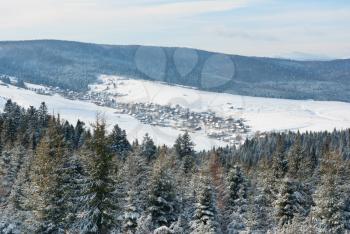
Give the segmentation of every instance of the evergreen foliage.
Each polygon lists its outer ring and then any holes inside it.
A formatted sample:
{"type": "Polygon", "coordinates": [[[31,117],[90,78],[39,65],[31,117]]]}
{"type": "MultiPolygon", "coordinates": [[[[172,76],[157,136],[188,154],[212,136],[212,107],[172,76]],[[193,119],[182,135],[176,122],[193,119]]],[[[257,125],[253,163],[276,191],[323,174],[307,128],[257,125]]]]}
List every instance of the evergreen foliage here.
{"type": "Polygon", "coordinates": [[[149,185],[148,211],[151,215],[154,227],[166,226],[170,226],[177,218],[177,201],[174,182],[170,168],[166,161],[166,156],[164,152],[162,152],[157,162],[155,163],[149,185]]]}
{"type": "Polygon", "coordinates": [[[31,180],[33,184],[32,198],[35,202],[33,208],[35,214],[40,221],[40,226],[38,226],[38,232],[47,233],[58,232],[62,227],[64,212],[62,200],[62,181],[60,175],[61,170],[66,156],[64,150],[65,152],[63,137],[58,131],[58,130],[54,123],[52,122],[46,131],[37,148],[32,166],[32,171],[31,180]]]}
{"type": "Polygon", "coordinates": [[[320,176],[321,174],[321,181],[315,194],[315,200],[314,215],[318,222],[318,230],[321,232],[340,233],[344,233],[349,226],[349,222],[350,216],[348,204],[349,196],[349,184],[343,184],[345,182],[341,179],[349,179],[349,162],[343,164],[339,154],[335,152],[326,151],[324,157],[321,161],[320,176]]]}
{"type": "Polygon", "coordinates": [[[148,161],[149,162],[155,158],[157,150],[157,148],[154,143],[152,139],[150,138],[148,134],[146,134],[143,139],[141,146],[141,153],[148,161]]]}
{"type": "Polygon", "coordinates": [[[0,233],[146,233],[202,233],[346,233],[350,231],[350,189],[349,180],[350,130],[326,132],[285,133],[268,133],[248,139],[239,148],[228,147],[199,152],[193,150],[194,145],[187,132],[180,136],[173,147],[157,147],[149,136],[145,136],[141,144],[134,142],[130,145],[123,130],[116,126],[108,133],[105,122],[99,117],[91,129],[80,121],[73,125],[57,116],[50,115],[44,102],[38,109],[31,107],[25,110],[9,99],[0,115],[0,233]]]}
{"type": "Polygon", "coordinates": [[[83,189],[82,203],[84,204],[81,213],[81,232],[86,233],[108,233],[116,227],[114,213],[117,208],[117,203],[118,201],[115,192],[115,182],[113,176],[113,157],[110,148],[107,144],[106,125],[103,119],[98,118],[93,126],[93,137],[88,143],[88,148],[91,150],[89,154],[85,156],[88,164],[88,181],[83,189]]]}
{"type": "Polygon", "coordinates": [[[194,145],[188,132],[186,131],[183,135],[179,135],[179,136],[176,140],[174,147],[176,151],[176,152],[181,159],[185,157],[186,156],[193,156],[194,152],[194,145]]]}
{"type": "Polygon", "coordinates": [[[221,233],[220,227],[217,218],[217,209],[215,199],[215,195],[209,180],[206,176],[202,176],[200,188],[198,192],[197,203],[197,207],[193,219],[191,223],[191,227],[192,233],[209,233],[207,234],[214,233],[221,233]]]}
{"type": "Polygon", "coordinates": [[[130,151],[131,150],[131,146],[128,140],[127,139],[125,130],[123,130],[117,125],[115,125],[110,136],[109,137],[110,143],[110,147],[113,153],[117,154],[117,155],[123,159],[125,159],[127,155],[130,151]]]}

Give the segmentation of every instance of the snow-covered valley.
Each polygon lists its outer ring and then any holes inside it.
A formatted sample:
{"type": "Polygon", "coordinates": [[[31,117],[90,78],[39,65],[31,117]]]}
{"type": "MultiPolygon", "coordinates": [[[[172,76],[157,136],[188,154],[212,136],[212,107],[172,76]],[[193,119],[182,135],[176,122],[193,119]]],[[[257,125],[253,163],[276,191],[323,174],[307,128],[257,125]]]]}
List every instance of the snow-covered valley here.
{"type": "MultiPolygon", "coordinates": [[[[151,103],[163,106],[167,105],[171,106],[178,105],[195,112],[213,112],[217,116],[224,118],[244,119],[250,128],[250,132],[243,136],[253,135],[257,132],[290,130],[311,131],[342,129],[350,127],[350,103],[338,102],[303,100],[292,100],[252,97],[201,91],[189,87],[173,86],[162,83],[149,81],[128,79],[114,76],[101,76],[98,83],[90,86],[90,93],[98,93],[107,94],[118,103],[151,103]]],[[[82,120],[88,124],[93,122],[98,112],[104,114],[110,127],[116,124],[127,131],[129,139],[142,139],[145,133],[149,133],[157,144],[163,144],[172,145],[177,137],[183,131],[174,128],[145,124],[130,115],[116,113],[116,109],[97,105],[90,100],[71,100],[58,94],[51,95],[41,95],[31,90],[24,89],[9,85],[0,85],[0,108],[2,109],[7,99],[10,98],[25,107],[32,105],[38,107],[42,101],[46,102],[52,113],[59,113],[61,117],[74,123],[78,119],[82,120]]],[[[190,132],[198,150],[210,148],[214,146],[225,146],[227,142],[211,138],[205,133],[206,129],[190,132]]],[[[30,88],[40,88],[40,86],[34,86],[30,84],[25,84],[30,88]]]]}
{"type": "Polygon", "coordinates": [[[291,130],[310,131],[333,130],[334,128],[341,129],[350,127],[350,103],[329,101],[297,100],[267,98],[244,96],[221,93],[207,92],[180,86],[173,86],[158,82],[127,79],[119,77],[109,76],[101,76],[100,80],[100,84],[91,86],[91,90],[93,90],[119,94],[116,99],[120,102],[150,102],[162,105],[180,105],[196,111],[206,111],[210,110],[221,116],[228,117],[241,118],[245,119],[254,132],[259,131],[276,131],[291,130]]]}
{"type": "MultiPolygon", "coordinates": [[[[74,123],[79,119],[83,121],[88,125],[95,121],[97,113],[100,113],[104,115],[109,126],[111,128],[117,123],[121,128],[126,130],[129,140],[137,139],[141,140],[147,132],[157,144],[173,145],[178,135],[182,133],[181,131],[166,127],[147,125],[128,115],[115,113],[115,109],[107,107],[99,106],[93,103],[87,101],[71,100],[63,97],[57,94],[52,96],[46,95],[40,95],[33,91],[19,88],[11,85],[0,85],[0,108],[2,111],[7,99],[11,99],[24,107],[34,106],[39,108],[41,102],[45,102],[49,108],[50,113],[55,114],[59,113],[62,118],[71,122],[74,123]]],[[[196,144],[196,150],[209,149],[214,146],[223,146],[228,143],[208,138],[204,133],[191,133],[191,135],[196,144]]]]}

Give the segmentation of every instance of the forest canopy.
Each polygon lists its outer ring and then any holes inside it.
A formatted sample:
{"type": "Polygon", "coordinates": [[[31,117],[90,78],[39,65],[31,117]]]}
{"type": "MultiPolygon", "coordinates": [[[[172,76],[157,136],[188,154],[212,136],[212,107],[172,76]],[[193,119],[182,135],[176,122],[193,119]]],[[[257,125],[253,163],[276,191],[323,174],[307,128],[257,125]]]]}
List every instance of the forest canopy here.
{"type": "Polygon", "coordinates": [[[0,118],[0,233],[264,233],[268,232],[287,233],[345,233],[350,231],[350,187],[349,182],[350,130],[327,132],[300,132],[264,133],[247,140],[239,148],[227,147],[198,152],[194,150],[194,143],[187,131],[180,135],[172,147],[155,145],[151,137],[146,134],[142,141],[129,142],[126,132],[117,125],[111,131],[107,131],[105,119],[98,115],[95,122],[91,127],[82,122],[70,123],[57,116],[49,115],[47,106],[43,102],[38,109],[31,107],[25,109],[8,99],[0,118]]]}

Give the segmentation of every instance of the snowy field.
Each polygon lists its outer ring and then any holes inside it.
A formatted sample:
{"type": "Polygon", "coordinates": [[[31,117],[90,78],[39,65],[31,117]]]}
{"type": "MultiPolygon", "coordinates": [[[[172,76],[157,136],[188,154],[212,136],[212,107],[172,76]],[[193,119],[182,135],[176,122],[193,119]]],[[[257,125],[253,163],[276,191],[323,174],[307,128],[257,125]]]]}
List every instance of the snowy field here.
{"type": "MultiPolygon", "coordinates": [[[[11,99],[24,107],[34,106],[39,107],[42,101],[45,101],[48,106],[51,113],[60,114],[62,118],[69,121],[74,124],[79,119],[83,121],[87,124],[93,123],[97,113],[101,113],[105,115],[108,124],[111,129],[116,123],[123,129],[125,129],[130,140],[138,139],[141,140],[146,133],[149,133],[157,144],[173,145],[178,135],[183,132],[170,128],[147,125],[141,123],[131,116],[120,114],[115,114],[115,109],[98,106],[92,103],[82,101],[70,100],[58,95],[50,96],[37,94],[32,91],[18,88],[14,86],[7,86],[0,85],[0,108],[2,111],[7,99],[11,99]]],[[[204,133],[198,132],[194,133],[190,133],[196,145],[196,150],[209,149],[214,146],[223,146],[227,143],[208,138],[204,133]]]]}
{"type": "Polygon", "coordinates": [[[243,96],[229,94],[209,92],[178,86],[172,86],[162,83],[149,81],[128,79],[114,76],[101,76],[99,84],[90,86],[92,91],[100,91],[122,94],[115,99],[120,102],[151,102],[163,105],[170,105],[179,104],[192,110],[197,111],[204,111],[209,110],[214,111],[217,115],[225,117],[243,118],[247,120],[247,124],[252,127],[252,131],[282,131],[284,130],[317,131],[350,128],[350,103],[328,101],[296,100],[266,98],[243,96]]]}
{"type": "MultiPolygon", "coordinates": [[[[151,102],[163,105],[172,105],[179,104],[194,111],[204,111],[209,110],[214,111],[217,115],[225,117],[243,118],[247,120],[247,124],[251,127],[253,133],[257,131],[271,131],[296,130],[305,131],[310,130],[314,131],[327,130],[331,131],[335,128],[342,129],[350,127],[350,103],[314,101],[310,100],[292,100],[252,97],[201,91],[195,89],[178,86],[172,86],[157,82],[127,79],[113,76],[101,76],[99,84],[91,85],[91,90],[97,92],[108,92],[115,95],[117,102],[151,102]]],[[[146,125],[141,123],[130,115],[116,114],[114,109],[98,106],[90,102],[69,100],[58,95],[50,96],[36,94],[35,92],[11,86],[0,85],[0,108],[2,109],[7,99],[11,98],[20,105],[26,107],[31,105],[38,107],[42,101],[46,102],[51,113],[60,113],[61,117],[73,123],[79,118],[88,124],[93,122],[98,112],[104,114],[110,127],[116,124],[127,131],[129,139],[142,139],[145,133],[149,133],[157,144],[172,145],[180,131],[172,128],[146,125]]],[[[212,139],[207,137],[204,132],[199,131],[191,134],[197,150],[210,148],[214,146],[225,146],[225,142],[212,139]]],[[[31,85],[31,87],[40,88],[40,86],[31,85]]]]}

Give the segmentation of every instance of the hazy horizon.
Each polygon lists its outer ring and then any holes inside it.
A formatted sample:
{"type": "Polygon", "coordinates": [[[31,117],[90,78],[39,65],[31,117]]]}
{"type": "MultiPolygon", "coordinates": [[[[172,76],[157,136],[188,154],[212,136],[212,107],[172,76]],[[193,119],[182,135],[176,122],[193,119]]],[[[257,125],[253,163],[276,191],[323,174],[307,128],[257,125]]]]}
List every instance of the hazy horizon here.
{"type": "Polygon", "coordinates": [[[52,39],[87,42],[101,44],[126,45],[145,45],[179,47],[186,47],[218,52],[251,56],[278,57],[306,60],[311,59],[319,59],[350,58],[350,32],[347,27],[350,23],[350,2],[342,0],[331,1],[327,0],[322,2],[314,0],[306,2],[299,0],[291,2],[284,2],[273,0],[239,0],[235,1],[221,0],[184,1],[167,0],[137,0],[130,2],[104,0],[100,1],[94,0],[64,0],[59,2],[51,0],[14,0],[1,2],[0,7],[3,15],[0,20],[0,41],[17,40],[52,39]]]}

